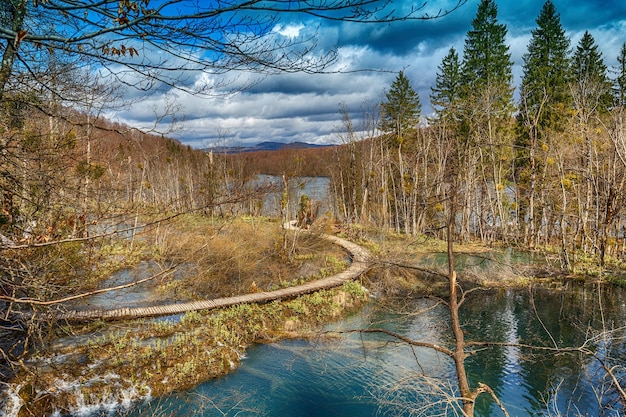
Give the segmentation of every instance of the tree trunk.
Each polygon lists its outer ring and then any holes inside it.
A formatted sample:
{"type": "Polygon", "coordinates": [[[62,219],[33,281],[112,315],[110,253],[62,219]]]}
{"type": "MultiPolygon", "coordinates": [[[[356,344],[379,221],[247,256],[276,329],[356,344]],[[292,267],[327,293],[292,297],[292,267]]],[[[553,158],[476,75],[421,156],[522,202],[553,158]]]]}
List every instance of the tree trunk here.
{"type": "Polygon", "coordinates": [[[529,151],[530,167],[530,181],[529,190],[528,213],[528,221],[526,229],[526,242],[530,249],[534,249],[536,242],[535,213],[536,176],[537,176],[535,153],[537,138],[536,139],[537,133],[535,129],[532,129],[530,134],[531,136],[531,142],[529,151]]]}
{"type": "Polygon", "coordinates": [[[464,412],[466,416],[474,416],[475,393],[471,391],[464,363],[465,357],[466,359],[464,336],[460,323],[459,314],[459,304],[457,290],[457,282],[456,273],[454,265],[454,259],[452,230],[454,222],[454,202],[452,202],[447,227],[448,276],[449,280],[449,295],[450,297],[449,306],[451,322],[451,327],[455,340],[455,345],[453,358],[464,412]]]}
{"type": "Polygon", "coordinates": [[[0,66],[0,103],[3,99],[6,85],[10,77],[16,59],[23,30],[23,24],[26,13],[26,6],[27,0],[20,0],[14,7],[11,18],[12,18],[12,31],[17,34],[16,38],[12,41],[8,41],[4,52],[0,66]]]}

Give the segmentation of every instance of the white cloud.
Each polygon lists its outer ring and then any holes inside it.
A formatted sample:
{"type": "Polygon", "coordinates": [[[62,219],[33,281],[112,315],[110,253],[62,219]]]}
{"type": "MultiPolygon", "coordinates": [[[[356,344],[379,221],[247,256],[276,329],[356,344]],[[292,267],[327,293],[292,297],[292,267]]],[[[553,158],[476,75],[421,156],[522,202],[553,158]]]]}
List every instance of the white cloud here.
{"type": "Polygon", "coordinates": [[[297,24],[283,25],[278,25],[274,27],[272,31],[286,37],[293,38],[300,36],[300,32],[305,26],[301,23],[297,24]]]}

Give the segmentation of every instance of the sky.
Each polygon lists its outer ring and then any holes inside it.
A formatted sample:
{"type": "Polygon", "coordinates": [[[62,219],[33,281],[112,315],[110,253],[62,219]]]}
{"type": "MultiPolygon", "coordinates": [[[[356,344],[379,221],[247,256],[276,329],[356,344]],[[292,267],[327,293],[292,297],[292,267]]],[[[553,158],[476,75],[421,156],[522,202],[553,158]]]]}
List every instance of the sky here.
{"type": "MultiPolygon", "coordinates": [[[[461,58],[465,39],[480,0],[469,0],[461,8],[442,18],[424,21],[407,21],[388,24],[364,24],[303,20],[285,20],[275,28],[276,36],[286,37],[316,35],[319,53],[333,46],[340,45],[337,61],[332,65],[330,74],[309,74],[299,73],[275,75],[262,78],[253,74],[229,74],[235,86],[249,79],[256,84],[237,94],[211,98],[204,98],[173,91],[152,92],[122,111],[109,114],[109,118],[137,128],[163,132],[187,145],[197,148],[216,146],[246,146],[265,141],[333,144],[341,142],[342,123],[339,109],[342,102],[349,110],[354,126],[359,129],[362,113],[374,103],[379,103],[401,69],[420,96],[423,116],[431,115],[429,97],[440,63],[451,47],[455,48],[461,58]],[[156,116],[167,108],[176,109],[177,124],[157,121],[156,116]]],[[[573,49],[585,31],[589,31],[598,45],[608,68],[617,66],[617,56],[626,39],[626,0],[553,0],[573,49]]],[[[522,60],[544,0],[496,0],[498,7],[498,21],[506,25],[508,30],[507,41],[514,64],[515,86],[519,85],[522,60]]],[[[426,0],[429,13],[453,4],[454,0],[426,0]]],[[[398,7],[408,7],[413,1],[394,2],[398,7]]],[[[198,74],[198,82],[206,81],[206,75],[198,74]]]]}

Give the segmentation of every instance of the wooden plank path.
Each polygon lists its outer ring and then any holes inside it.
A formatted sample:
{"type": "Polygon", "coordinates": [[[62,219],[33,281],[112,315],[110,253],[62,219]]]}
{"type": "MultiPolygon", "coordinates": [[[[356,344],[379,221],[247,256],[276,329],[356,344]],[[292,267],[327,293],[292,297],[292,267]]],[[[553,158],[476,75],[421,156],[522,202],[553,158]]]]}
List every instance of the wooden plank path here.
{"type": "MultiPolygon", "coordinates": [[[[60,319],[70,321],[87,321],[96,319],[111,320],[118,320],[145,317],[154,317],[181,314],[191,311],[208,310],[247,303],[265,303],[276,300],[290,298],[317,291],[337,287],[350,280],[356,279],[368,270],[370,254],[362,247],[339,237],[330,235],[321,235],[322,237],[343,248],[351,254],[352,264],[344,271],[332,276],[300,285],[272,291],[251,293],[238,296],[170,304],[148,307],[122,308],[106,310],[102,309],[96,309],[79,311],[73,310],[64,312],[57,317],[60,319]]],[[[289,223],[285,226],[295,230],[293,223],[289,223]]]]}

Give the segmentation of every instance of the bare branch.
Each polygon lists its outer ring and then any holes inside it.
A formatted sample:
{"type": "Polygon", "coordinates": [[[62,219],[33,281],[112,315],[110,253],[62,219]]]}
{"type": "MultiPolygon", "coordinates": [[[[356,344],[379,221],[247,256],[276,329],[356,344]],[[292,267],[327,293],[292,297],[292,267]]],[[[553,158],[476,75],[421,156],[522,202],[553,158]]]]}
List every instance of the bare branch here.
{"type": "Polygon", "coordinates": [[[365,0],[317,0],[302,2],[285,2],[280,0],[260,1],[256,0],[206,3],[184,0],[171,0],[160,2],[151,8],[139,1],[119,2],[115,1],[83,2],[62,0],[33,3],[27,0],[19,0],[7,10],[7,17],[0,26],[0,39],[4,39],[9,45],[0,69],[0,95],[4,92],[19,59],[23,66],[29,62],[44,62],[43,55],[48,53],[68,57],[80,57],[100,68],[106,69],[121,81],[130,73],[142,77],[141,83],[129,83],[141,89],[150,88],[160,83],[199,94],[212,93],[200,87],[190,88],[184,81],[185,73],[192,75],[201,72],[214,75],[239,70],[265,74],[281,72],[324,72],[337,57],[337,48],[319,52],[316,33],[295,38],[278,37],[274,30],[285,16],[299,16],[320,21],[359,23],[389,23],[402,21],[435,19],[445,16],[462,6],[468,0],[459,0],[448,10],[441,9],[430,15],[425,10],[426,2],[406,10],[395,10],[391,1],[365,0]]]}
{"type": "Polygon", "coordinates": [[[412,339],[395,332],[386,329],[375,328],[371,329],[363,329],[332,332],[341,334],[348,333],[359,333],[363,334],[368,333],[378,333],[387,335],[402,342],[412,346],[423,347],[429,348],[453,358],[454,353],[449,349],[440,345],[433,343],[418,341],[412,339]]]}
{"type": "Polygon", "coordinates": [[[58,304],[83,298],[94,295],[113,291],[133,287],[152,280],[153,279],[166,276],[172,273],[176,269],[178,265],[174,265],[156,274],[146,278],[126,284],[101,289],[66,297],[60,299],[44,301],[27,298],[27,299],[18,298],[2,295],[0,293],[0,299],[8,302],[41,306],[48,306],[58,304]]]}
{"type": "Polygon", "coordinates": [[[483,383],[479,383],[478,392],[481,393],[488,393],[499,407],[505,416],[505,417],[509,417],[509,413],[508,412],[491,387],[483,383]]]}

